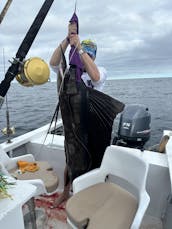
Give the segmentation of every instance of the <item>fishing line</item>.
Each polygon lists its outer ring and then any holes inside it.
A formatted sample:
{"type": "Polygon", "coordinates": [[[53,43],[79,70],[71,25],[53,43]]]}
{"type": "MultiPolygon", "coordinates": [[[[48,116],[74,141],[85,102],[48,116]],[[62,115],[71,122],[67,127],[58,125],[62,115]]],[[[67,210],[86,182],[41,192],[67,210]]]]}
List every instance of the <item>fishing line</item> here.
{"type": "MultiPolygon", "coordinates": [[[[45,137],[43,140],[43,143],[41,144],[40,149],[35,155],[36,156],[40,153],[45,143],[49,133],[50,133],[51,127],[53,123],[53,121],[55,122],[54,126],[53,128],[54,132],[53,137],[51,141],[51,144],[53,144],[54,137],[57,124],[59,110],[60,106],[59,105],[59,100],[56,106],[55,111],[52,118],[45,137]],[[55,119],[55,121],[54,120],[55,119]]],[[[63,74],[63,70],[61,66],[59,64],[59,70],[61,74],[62,72],[62,80],[59,88],[58,95],[60,95],[62,88],[64,80],[64,79],[68,71],[68,67],[67,65],[64,71],[64,72],[63,74]]],[[[72,59],[75,52],[79,44],[79,40],[73,51],[69,60],[69,64],[72,59]]],[[[61,44],[60,45],[62,57],[62,60],[66,62],[65,57],[61,44]]]]}
{"type": "MultiPolygon", "coordinates": [[[[62,81],[59,88],[58,94],[60,94],[64,79],[68,70],[68,69],[67,65],[64,71],[64,74],[63,71],[62,66],[59,65],[59,70],[61,74],[63,77],[62,76],[62,81]]],[[[72,53],[70,58],[69,59],[69,63],[70,63],[77,48],[79,44],[79,40],[75,47],[72,53]]],[[[64,59],[65,61],[66,63],[64,52],[60,43],[61,52],[63,61],[64,59]]],[[[77,0],[75,0],[74,14],[75,13],[76,13],[77,4],[77,0]]]]}
{"type": "MultiPolygon", "coordinates": [[[[4,74],[4,76],[6,72],[5,59],[5,52],[3,47],[3,62],[4,74]]],[[[6,106],[6,110],[8,110],[8,104],[7,95],[5,96],[6,106]]]]}
{"type": "MultiPolygon", "coordinates": [[[[6,111],[6,122],[7,126],[6,129],[7,139],[7,143],[11,143],[10,136],[11,129],[10,128],[9,110],[8,103],[7,93],[5,97],[6,111]]],[[[3,47],[3,62],[4,74],[4,76],[6,71],[5,60],[5,52],[3,47]]],[[[4,132],[5,134],[5,131],[4,132]]]]}
{"type": "Polygon", "coordinates": [[[75,5],[74,12],[76,13],[77,4],[77,0],[75,1],[75,5]]]}
{"type": "MultiPolygon", "coordinates": [[[[65,77],[67,73],[68,69],[67,65],[63,74],[62,73],[63,76],[61,84],[60,83],[59,94],[60,94],[64,80],[65,77]]],[[[69,64],[70,63],[77,48],[79,44],[79,40],[73,51],[69,60],[69,64]]],[[[62,56],[63,55],[64,57],[64,53],[61,47],[62,56]]],[[[60,72],[63,72],[62,68],[60,68],[58,69],[62,71],[60,72]]]]}
{"type": "MultiPolygon", "coordinates": [[[[58,67],[59,69],[60,75],[61,73],[62,78],[58,91],[58,96],[59,96],[62,90],[63,82],[64,84],[64,79],[68,71],[68,67],[66,64],[66,67],[63,73],[62,63],[65,64],[66,62],[66,61],[63,49],[62,50],[62,46],[60,43],[61,55],[62,55],[60,63],[58,67]]],[[[54,132],[53,137],[51,143],[52,144],[53,144],[54,136],[56,128],[56,126],[58,118],[59,108],[60,108],[59,105],[59,100],[56,106],[55,111],[54,113],[48,129],[42,145],[39,152],[39,154],[43,146],[44,145],[47,138],[48,134],[50,131],[52,124],[55,118],[54,132]]],[[[79,41],[78,41],[69,59],[69,63],[70,63],[78,47],[79,43],[79,41]]],[[[75,5],[74,12],[76,13],[77,4],[77,0],[75,1],[75,5]]],[[[58,84],[57,87],[58,89],[58,84]]],[[[59,75],[58,77],[60,77],[59,75]]]]}

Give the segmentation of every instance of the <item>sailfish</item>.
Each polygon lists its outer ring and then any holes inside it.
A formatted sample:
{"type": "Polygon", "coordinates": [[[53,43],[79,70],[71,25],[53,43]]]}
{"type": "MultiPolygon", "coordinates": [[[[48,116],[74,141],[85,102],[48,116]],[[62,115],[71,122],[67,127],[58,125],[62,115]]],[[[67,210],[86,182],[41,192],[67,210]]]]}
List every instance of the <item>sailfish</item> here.
{"type": "MultiPolygon", "coordinates": [[[[64,129],[65,143],[65,152],[68,175],[71,182],[77,177],[87,172],[92,169],[97,168],[100,166],[106,147],[110,144],[112,128],[115,116],[123,110],[125,105],[121,102],[102,92],[93,89],[86,86],[84,82],[82,81],[81,76],[84,70],[84,67],[77,50],[72,46],[69,53],[69,69],[64,75],[59,93],[59,102],[64,129]]],[[[79,33],[79,21],[75,11],[69,23],[76,23],[77,27],[77,33],[79,33]]],[[[65,66],[66,60],[63,52],[61,48],[63,66],[65,66]]]]}

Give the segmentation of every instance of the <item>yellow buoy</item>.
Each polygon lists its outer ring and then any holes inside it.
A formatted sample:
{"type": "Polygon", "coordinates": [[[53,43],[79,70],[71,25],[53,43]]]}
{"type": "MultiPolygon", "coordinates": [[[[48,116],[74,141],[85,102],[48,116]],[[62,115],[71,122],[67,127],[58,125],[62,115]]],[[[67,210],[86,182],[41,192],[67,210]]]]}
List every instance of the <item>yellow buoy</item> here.
{"type": "Polygon", "coordinates": [[[43,84],[47,82],[49,78],[50,72],[48,65],[45,61],[38,57],[34,57],[25,61],[23,66],[21,66],[21,71],[16,77],[17,80],[21,85],[26,86],[30,86],[39,85],[43,84]]]}

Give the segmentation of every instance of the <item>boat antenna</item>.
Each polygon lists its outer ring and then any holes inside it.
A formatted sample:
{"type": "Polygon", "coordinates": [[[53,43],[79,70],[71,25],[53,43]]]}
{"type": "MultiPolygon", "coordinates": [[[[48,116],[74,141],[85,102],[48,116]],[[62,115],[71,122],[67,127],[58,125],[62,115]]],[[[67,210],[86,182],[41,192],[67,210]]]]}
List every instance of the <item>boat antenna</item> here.
{"type": "Polygon", "coordinates": [[[6,13],[7,13],[8,9],[9,8],[11,3],[12,3],[12,0],[7,0],[7,1],[0,15],[0,25],[2,21],[6,13]]]}

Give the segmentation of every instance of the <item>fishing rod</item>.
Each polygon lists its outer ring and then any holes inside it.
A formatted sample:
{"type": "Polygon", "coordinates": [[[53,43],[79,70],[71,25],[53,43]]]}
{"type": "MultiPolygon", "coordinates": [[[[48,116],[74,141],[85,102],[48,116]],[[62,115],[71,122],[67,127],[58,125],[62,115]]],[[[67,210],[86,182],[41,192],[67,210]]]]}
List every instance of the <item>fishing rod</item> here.
{"type": "Polygon", "coordinates": [[[4,99],[4,98],[7,92],[10,87],[11,82],[20,72],[23,65],[23,61],[25,58],[37,34],[49,10],[54,0],[45,0],[45,1],[42,6],[34,20],[30,28],[24,38],[16,54],[15,58],[13,58],[13,61],[10,61],[11,65],[8,69],[5,75],[5,78],[1,81],[0,86],[0,109],[3,103],[4,99]]]}
{"type": "Polygon", "coordinates": [[[2,23],[3,19],[4,18],[6,13],[7,13],[8,9],[10,6],[12,2],[12,0],[7,0],[7,1],[0,15],[0,25],[2,23]]]}
{"type": "MultiPolygon", "coordinates": [[[[11,143],[10,135],[14,134],[15,132],[15,128],[10,126],[10,119],[9,110],[8,101],[7,94],[5,98],[6,102],[6,121],[7,127],[3,128],[1,131],[3,134],[7,136],[7,143],[11,143]]],[[[3,51],[3,59],[4,71],[4,75],[5,73],[5,59],[4,48],[3,51]]]]}

